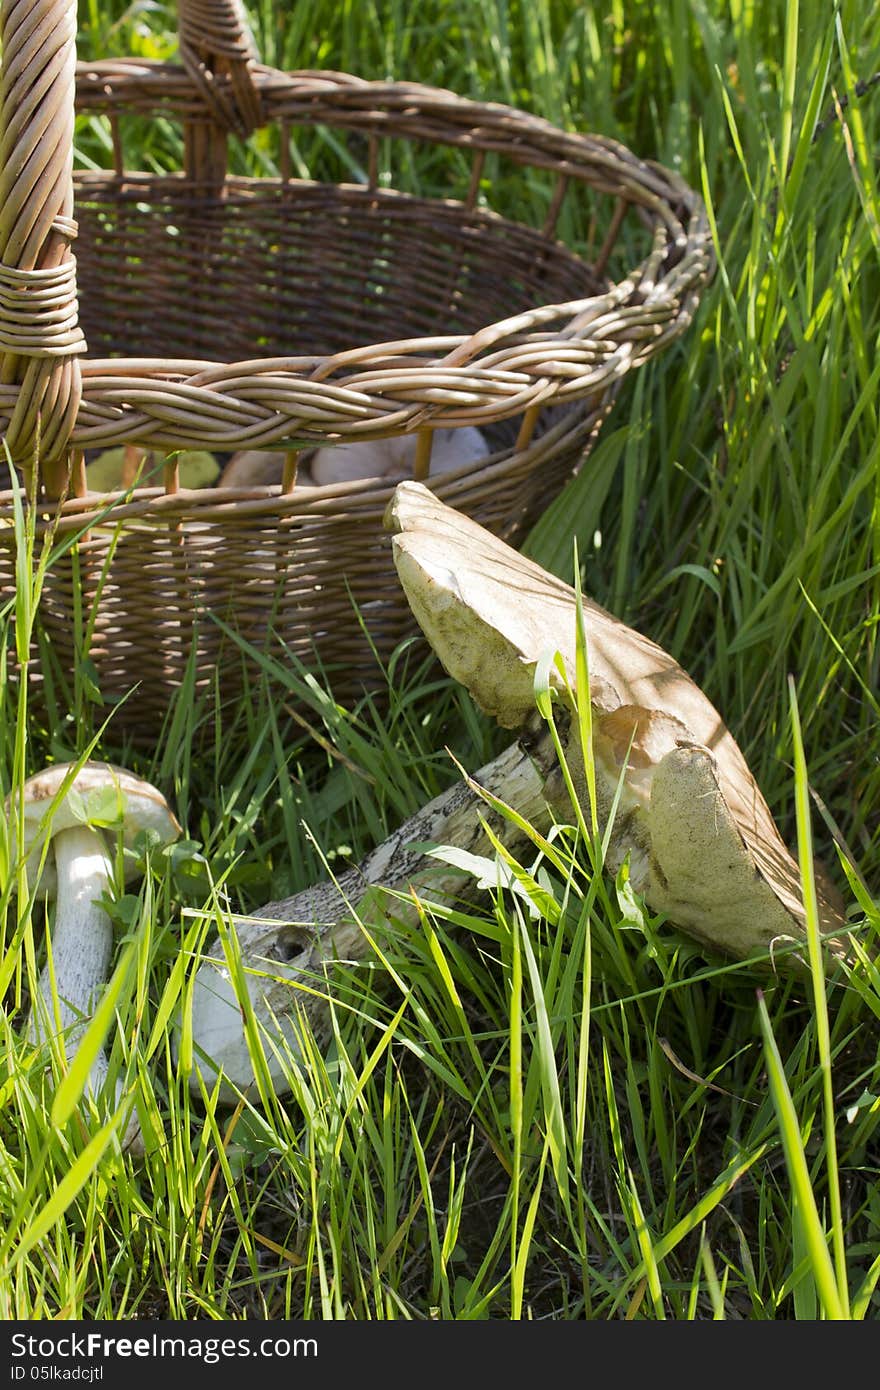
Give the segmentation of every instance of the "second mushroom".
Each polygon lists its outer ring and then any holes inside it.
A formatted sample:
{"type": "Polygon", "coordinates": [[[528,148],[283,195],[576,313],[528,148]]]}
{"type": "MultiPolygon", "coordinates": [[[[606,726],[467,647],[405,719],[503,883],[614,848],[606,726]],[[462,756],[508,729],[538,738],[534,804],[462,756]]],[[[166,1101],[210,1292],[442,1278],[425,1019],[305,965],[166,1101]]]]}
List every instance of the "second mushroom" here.
{"type": "MultiPolygon", "coordinates": [[[[24,857],[29,891],[55,900],[54,922],[48,929],[52,956],[42,970],[26,1026],[26,1036],[36,1044],[62,1033],[66,1058],[70,1061],[80,1044],[108,978],[113,950],[113,925],[101,900],[114,887],[114,830],[120,834],[124,848],[132,849],[138,832],[152,831],[163,845],[177,839],[181,829],[164,796],[148,782],[108,763],[93,761],[81,765],[57,764],[29,778],[22,788],[21,797],[8,797],[6,807],[12,854],[24,857]]],[[[97,1098],[107,1078],[109,1060],[102,1050],[90,1071],[88,1090],[97,1098]]],[[[126,855],[124,878],[129,882],[138,871],[135,855],[126,855]]],[[[137,1121],[131,1121],[124,1137],[128,1145],[137,1141],[137,1121]]]]}

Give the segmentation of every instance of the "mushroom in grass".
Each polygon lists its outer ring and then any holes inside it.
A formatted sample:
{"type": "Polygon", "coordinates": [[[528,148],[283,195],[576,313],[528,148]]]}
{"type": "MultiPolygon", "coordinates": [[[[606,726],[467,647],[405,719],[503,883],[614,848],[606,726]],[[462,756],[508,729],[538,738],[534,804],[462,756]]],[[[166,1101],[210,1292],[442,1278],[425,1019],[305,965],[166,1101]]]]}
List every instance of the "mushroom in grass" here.
{"type": "MultiPolygon", "coordinates": [[[[332,1020],[323,973],[332,961],[361,961],[373,951],[372,931],[385,925],[418,928],[422,911],[416,894],[447,904],[511,878],[498,841],[514,856],[534,853],[532,834],[547,835],[555,819],[572,817],[571,789],[587,814],[594,795],[605,865],[614,874],[627,866],[629,883],[648,905],[711,950],[802,971],[802,949],[783,954],[782,946],[803,947],[809,937],[799,868],[784,843],[741,751],[708,697],[666,651],[586,598],[581,603],[592,737],[588,754],[577,702],[579,604],[574,590],[414,481],[399,484],[385,515],[397,573],[417,622],[446,669],[502,727],[520,730],[518,740],[474,775],[448,789],[395,831],[355,868],[234,921],[234,954],[216,942],[196,973],[192,999],[192,1037],[201,1064],[190,1085],[221,1078],[227,1100],[254,1078],[246,1016],[255,1022],[275,1090],[289,1089],[292,1066],[303,1058],[301,1021],[306,1017],[321,1042],[329,1038],[332,1020]],[[535,709],[535,675],[543,662],[556,690],[555,737],[535,709]],[[490,866],[478,882],[473,869],[482,860],[490,866]]],[[[844,906],[831,887],[816,896],[829,970],[850,951],[844,906]]]]}
{"type": "MultiPolygon", "coordinates": [[[[583,601],[584,643],[588,657],[595,790],[600,825],[608,828],[607,866],[616,872],[628,858],[631,884],[650,906],[705,945],[739,958],[808,940],[801,875],[738,745],[709,699],[669,653],[585,597],[583,601]]],[[[557,652],[568,675],[563,679],[551,665],[552,677],[569,716],[576,675],[577,596],[570,587],[413,482],[398,486],[384,522],[392,533],[395,568],[417,621],[448,673],[467,687],[478,706],[505,728],[522,729],[533,716],[535,671],[542,658],[557,652]]],[[[818,912],[831,963],[847,952],[843,905],[829,885],[818,889],[818,912]]],[[[571,736],[567,752],[583,805],[589,805],[590,791],[577,737],[571,736]]]]}
{"type": "MultiPolygon", "coordinates": [[[[115,835],[121,835],[123,845],[131,850],[140,831],[153,832],[162,844],[173,842],[182,830],[161,792],[126,770],[96,760],[82,765],[56,764],[24,782],[20,806],[17,797],[7,798],[6,811],[13,861],[19,852],[25,861],[29,889],[55,900],[54,924],[51,929],[51,963],[44,966],[25,1029],[29,1039],[38,1044],[60,1031],[65,1035],[65,1055],[71,1060],[82,1039],[108,977],[113,947],[113,927],[100,898],[113,888],[115,835]],[[23,836],[18,850],[19,824],[23,836]]],[[[102,1050],[92,1068],[87,1089],[97,1097],[107,1076],[109,1061],[102,1050]]],[[[123,1138],[126,1147],[138,1144],[137,1120],[133,1117],[123,1138]]],[[[134,856],[126,856],[124,878],[129,882],[138,871],[134,856]]]]}
{"type": "MultiPolygon", "coordinates": [[[[217,938],[196,971],[191,1000],[191,1034],[197,1060],[189,1080],[192,1092],[199,1095],[202,1083],[212,1087],[220,1080],[220,1096],[230,1104],[254,1079],[246,1020],[249,1013],[263,1046],[268,1077],[279,1096],[289,1091],[292,1064],[303,1062],[301,1014],[307,1015],[321,1043],[329,1041],[332,1014],[327,1005],[324,974],[331,961],[360,961],[370,954],[370,935],[362,925],[393,920],[418,929],[422,909],[413,891],[424,891],[432,900],[449,901],[468,896],[475,884],[468,866],[475,856],[493,856],[495,851],[486,825],[515,854],[525,853],[529,841],[516,823],[490,811],[484,796],[498,797],[516,807],[519,818],[549,831],[548,779],[559,780],[550,735],[527,748],[514,743],[469,780],[457,782],[410,817],[357,866],[232,922],[242,970],[232,969],[217,938]],[[424,849],[425,841],[456,847],[466,864],[443,861],[424,849]]],[[[173,1049],[179,1053],[180,1033],[172,1038],[173,1049]]]]}

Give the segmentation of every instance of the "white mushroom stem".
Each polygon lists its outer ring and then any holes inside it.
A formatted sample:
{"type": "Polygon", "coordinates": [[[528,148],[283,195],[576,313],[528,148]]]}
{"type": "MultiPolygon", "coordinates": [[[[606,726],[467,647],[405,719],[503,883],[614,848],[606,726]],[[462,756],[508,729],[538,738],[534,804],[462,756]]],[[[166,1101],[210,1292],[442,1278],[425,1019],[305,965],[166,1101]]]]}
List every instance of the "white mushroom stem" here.
{"type": "MultiPolygon", "coordinates": [[[[113,863],[104,833],[82,824],[56,832],[52,838],[57,879],[57,898],[51,940],[51,973],[48,960],[38,983],[39,998],[34,1001],[26,1026],[27,1037],[37,1043],[64,1032],[66,1060],[71,1061],[81,1042],[108,979],[113,948],[113,924],[99,901],[113,884],[113,863]]],[[[87,1088],[94,1097],[100,1093],[108,1073],[108,1058],[102,1050],[92,1065],[87,1088]]],[[[133,1138],[131,1124],[124,1139],[128,1143],[133,1138]]],[[[117,1087],[117,1101],[122,1098],[117,1087]]]]}
{"type": "Polygon", "coordinates": [[[27,1033],[35,1042],[54,1032],[58,1023],[66,1033],[66,1055],[70,1060],[77,1048],[108,976],[113,944],[112,923],[98,901],[112,885],[112,862],[103,833],[86,826],[78,826],[58,832],[53,838],[58,886],[54,925],[51,935],[51,953],[57,1003],[57,1013],[48,961],[38,982],[42,1003],[35,1003],[28,1021],[27,1033]]]}

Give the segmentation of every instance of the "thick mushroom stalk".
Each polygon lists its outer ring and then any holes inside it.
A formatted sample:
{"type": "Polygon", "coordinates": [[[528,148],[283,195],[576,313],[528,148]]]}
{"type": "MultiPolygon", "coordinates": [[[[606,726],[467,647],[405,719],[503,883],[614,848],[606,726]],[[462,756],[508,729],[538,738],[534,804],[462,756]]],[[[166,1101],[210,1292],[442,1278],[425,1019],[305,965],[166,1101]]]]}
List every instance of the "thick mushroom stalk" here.
{"type": "Polygon", "coordinates": [[[57,898],[51,948],[52,961],[44,966],[26,1027],[27,1036],[36,1043],[55,1033],[57,1024],[65,1034],[68,1061],[75,1052],[109,972],[113,946],[112,924],[99,900],[113,885],[113,867],[107,843],[102,833],[87,826],[74,826],[55,835],[53,842],[57,888],[57,898]]]}
{"type": "MultiPolygon", "coordinates": [[[[176,838],[181,829],[159,791],[126,771],[93,761],[77,769],[59,764],[31,778],[24,785],[22,796],[23,850],[30,887],[56,901],[51,936],[51,960],[45,964],[25,1027],[26,1036],[35,1044],[63,1034],[65,1056],[70,1062],[78,1049],[107,982],[113,950],[113,924],[100,900],[113,889],[112,827],[116,825],[124,843],[130,849],[139,830],[153,830],[164,843],[176,838]],[[51,841],[40,873],[45,838],[51,841]]],[[[108,1058],[102,1050],[92,1064],[86,1088],[95,1099],[102,1093],[108,1075],[108,1058]]],[[[136,1115],[131,1116],[122,1139],[125,1148],[140,1149],[140,1133],[136,1115]]],[[[15,853],[19,811],[10,798],[6,808],[15,853]]],[[[118,1081],[115,1098],[118,1105],[124,1100],[122,1081],[118,1081]]],[[[134,874],[133,860],[127,865],[126,879],[134,874]]]]}
{"type": "MultiPolygon", "coordinates": [[[[327,1031],[326,966],[334,960],[355,963],[370,954],[370,931],[393,916],[400,923],[415,924],[419,911],[408,889],[416,889],[430,899],[448,902],[473,890],[472,874],[431,856],[418,847],[428,842],[450,844],[476,855],[492,854],[486,823],[514,853],[526,845],[526,837],[507,819],[492,813],[477,788],[508,801],[537,829],[548,829],[551,819],[548,801],[558,774],[550,738],[545,734],[528,746],[513,744],[467,782],[459,782],[405,822],[355,868],[282,901],[269,903],[252,917],[233,919],[244,982],[271,1079],[280,1095],[288,1089],[291,1061],[301,1061],[300,1016],[305,1016],[319,1038],[327,1031]]],[[[217,939],[196,972],[192,1003],[192,1035],[200,1065],[192,1077],[192,1090],[199,1090],[199,1071],[211,1086],[221,1072],[224,1079],[220,1092],[227,1101],[254,1079],[239,991],[217,939]]]]}
{"type": "MultiPolygon", "coordinates": [[[[608,832],[607,866],[614,872],[628,859],[631,883],[650,905],[704,944],[735,957],[764,956],[807,938],[800,875],[740,750],[713,704],[667,652],[587,599],[583,609],[589,662],[595,779],[588,778],[579,741],[572,738],[565,751],[574,785],[585,806],[594,780],[600,826],[608,832]]],[[[535,669],[548,652],[560,654],[569,677],[557,685],[564,702],[576,681],[576,599],[574,590],[412,481],[398,485],[386,515],[397,571],[416,619],[443,665],[504,728],[521,729],[533,718],[535,669]]],[[[383,890],[431,885],[432,863],[406,846],[427,839],[468,849],[480,842],[484,804],[469,788],[457,787],[427,807],[334,888],[328,883],[234,923],[253,1012],[264,1034],[274,1082],[283,1084],[286,1054],[297,1054],[297,1011],[301,1007],[319,1027],[327,1006],[313,994],[315,966],[335,956],[351,960],[370,950],[366,927],[382,919],[390,906],[383,890]]],[[[475,778],[540,830],[552,816],[570,815],[569,793],[544,735],[528,749],[516,743],[475,778]]],[[[252,1078],[237,992],[214,945],[216,964],[202,963],[195,983],[194,1040],[229,1080],[240,1086],[252,1078]]],[[[841,906],[823,893],[819,902],[822,929],[831,935],[846,930],[841,906]]],[[[472,886],[468,871],[451,869],[433,888],[447,898],[472,886]]],[[[496,827],[515,848],[516,828],[505,819],[496,827]]],[[[394,900],[394,913],[407,913],[407,903],[394,900]]],[[[829,949],[839,955],[844,947],[832,938],[829,949]]]]}

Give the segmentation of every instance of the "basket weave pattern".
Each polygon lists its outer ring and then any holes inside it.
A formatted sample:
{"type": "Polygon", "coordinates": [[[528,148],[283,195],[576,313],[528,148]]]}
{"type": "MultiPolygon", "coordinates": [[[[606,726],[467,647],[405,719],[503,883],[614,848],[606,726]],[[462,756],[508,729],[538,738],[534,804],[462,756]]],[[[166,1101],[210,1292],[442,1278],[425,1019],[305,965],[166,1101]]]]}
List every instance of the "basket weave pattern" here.
{"type": "MultiPolygon", "coordinates": [[[[712,261],[702,203],[677,176],[598,136],[565,133],[534,115],[415,84],[370,82],[335,72],[282,73],[259,64],[237,0],[179,0],[181,66],[125,60],[75,64],[76,5],[69,0],[2,0],[3,73],[0,148],[0,427],[17,469],[26,477],[39,457],[38,527],[81,538],[49,571],[40,617],[63,669],[88,655],[111,698],[141,682],[136,711],[121,707],[120,726],[154,728],[193,653],[203,685],[224,661],[222,618],[258,647],[274,633],[300,656],[318,654],[343,696],[375,678],[375,662],[351,604],[357,602],[381,656],[413,629],[379,524],[392,485],[381,479],[310,489],[296,487],[296,463],[315,445],[414,433],[417,439],[415,470],[442,497],[510,540],[523,531],[580,465],[624,375],[663,349],[689,324],[712,261]],[[288,449],[281,487],[180,489],[173,452],[181,449],[288,449]],[[139,487],[115,499],[86,493],[83,452],[123,444],[168,455],[162,487],[139,487]],[[548,190],[540,227],[514,222],[480,204],[487,160],[540,177],[548,190]],[[183,129],[183,169],[165,177],[125,168],[125,125],[131,117],[170,119],[183,129]],[[364,182],[327,183],[292,174],[298,132],[330,129],[363,156],[364,182]],[[455,151],[463,185],[442,198],[390,185],[380,171],[403,148],[416,171],[440,147],[455,151]],[[468,425],[484,431],[491,455],[458,473],[430,476],[432,431],[468,425]],[[244,137],[260,125],[276,132],[281,176],[257,180],[228,174],[229,136],[244,137]],[[113,169],[72,173],[74,110],[103,117],[112,136],[113,169]],[[590,247],[577,253],[555,235],[562,209],[573,200],[591,227],[590,247]],[[635,266],[625,259],[631,244],[644,248],[635,266]]],[[[9,524],[0,527],[0,603],[15,587],[9,524]]],[[[0,524],[12,516],[9,493],[0,495],[0,524]]]]}

